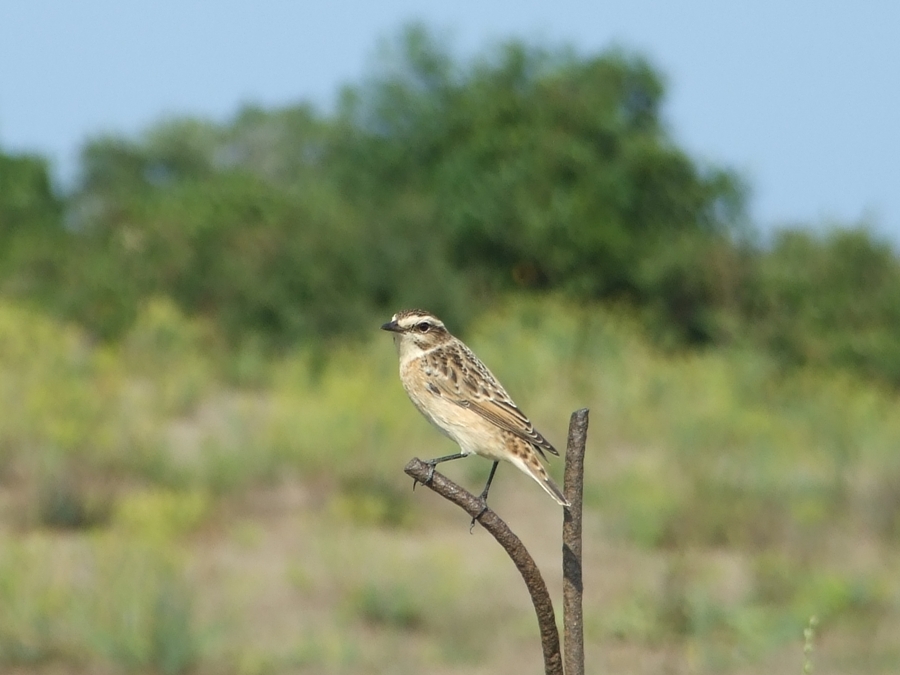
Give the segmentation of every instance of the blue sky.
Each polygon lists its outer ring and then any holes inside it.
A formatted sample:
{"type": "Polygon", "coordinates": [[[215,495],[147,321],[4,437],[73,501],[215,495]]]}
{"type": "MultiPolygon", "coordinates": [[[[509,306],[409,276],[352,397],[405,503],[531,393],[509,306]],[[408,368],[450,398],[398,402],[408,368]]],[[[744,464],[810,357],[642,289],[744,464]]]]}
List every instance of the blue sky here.
{"type": "Polygon", "coordinates": [[[460,55],[471,54],[503,38],[516,37],[549,45],[570,44],[586,54],[616,45],[645,54],[665,74],[668,84],[666,118],[675,138],[696,157],[740,170],[752,187],[751,215],[765,230],[777,224],[868,220],[876,230],[900,241],[900,2],[873,0],[858,2],[795,0],[740,2],[728,0],[682,0],[668,3],[639,0],[472,1],[346,0],[332,2],[155,0],[151,3],[114,0],[4,0],[0,4],[0,145],[6,152],[35,151],[52,158],[57,175],[70,180],[77,165],[77,149],[88,136],[109,132],[135,134],[165,116],[186,114],[226,120],[245,102],[275,106],[309,99],[324,108],[332,103],[340,84],[357,81],[366,73],[380,39],[394,35],[403,23],[416,19],[450,34],[460,55]]]}

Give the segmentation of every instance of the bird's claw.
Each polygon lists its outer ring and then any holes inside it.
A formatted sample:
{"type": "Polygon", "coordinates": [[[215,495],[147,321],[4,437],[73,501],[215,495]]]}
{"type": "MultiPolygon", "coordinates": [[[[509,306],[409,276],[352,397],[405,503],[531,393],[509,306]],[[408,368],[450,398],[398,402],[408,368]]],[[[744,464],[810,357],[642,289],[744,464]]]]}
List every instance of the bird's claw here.
{"type": "Polygon", "coordinates": [[[479,519],[487,512],[488,508],[485,498],[481,498],[482,503],[482,507],[478,514],[473,517],[470,524],[470,534],[474,533],[473,532],[474,526],[477,520],[479,519]]]}
{"type": "Polygon", "coordinates": [[[429,462],[425,462],[429,467],[428,475],[423,482],[414,477],[413,486],[413,491],[415,491],[416,486],[421,483],[422,484],[426,484],[430,483],[433,479],[436,464],[429,462]]]}
{"type": "Polygon", "coordinates": [[[429,469],[428,474],[424,483],[430,483],[433,479],[436,464],[428,462],[429,469]]]}

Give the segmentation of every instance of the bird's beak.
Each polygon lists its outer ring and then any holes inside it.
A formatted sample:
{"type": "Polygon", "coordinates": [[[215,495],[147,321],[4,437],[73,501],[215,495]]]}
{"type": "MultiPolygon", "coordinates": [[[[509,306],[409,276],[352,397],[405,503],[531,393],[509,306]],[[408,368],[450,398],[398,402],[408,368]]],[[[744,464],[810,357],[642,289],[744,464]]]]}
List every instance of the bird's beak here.
{"type": "Polygon", "coordinates": [[[402,329],[396,321],[392,321],[382,325],[381,328],[382,330],[394,332],[401,332],[402,329]]]}

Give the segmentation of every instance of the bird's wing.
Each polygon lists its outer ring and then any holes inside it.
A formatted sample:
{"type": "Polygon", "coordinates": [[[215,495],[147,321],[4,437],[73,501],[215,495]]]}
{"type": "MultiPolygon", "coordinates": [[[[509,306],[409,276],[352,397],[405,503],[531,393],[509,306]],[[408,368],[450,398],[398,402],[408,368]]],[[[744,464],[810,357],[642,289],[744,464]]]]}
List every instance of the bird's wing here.
{"type": "Polygon", "coordinates": [[[536,430],[531,422],[512,400],[490,371],[468,350],[463,359],[445,358],[438,354],[427,356],[429,389],[433,394],[441,396],[461,407],[471,410],[498,427],[514,434],[532,445],[546,458],[545,451],[558,456],[557,450],[536,430]]]}

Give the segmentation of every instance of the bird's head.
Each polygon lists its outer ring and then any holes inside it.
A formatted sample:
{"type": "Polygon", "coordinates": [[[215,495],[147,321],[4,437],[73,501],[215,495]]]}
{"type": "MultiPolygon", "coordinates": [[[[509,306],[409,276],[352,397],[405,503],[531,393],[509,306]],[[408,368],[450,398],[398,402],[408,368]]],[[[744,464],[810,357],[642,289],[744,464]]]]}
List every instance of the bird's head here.
{"type": "Polygon", "coordinates": [[[402,357],[406,355],[412,355],[426,351],[438,346],[452,339],[452,337],[445,327],[442,321],[428,311],[416,309],[401,311],[393,315],[391,321],[382,325],[381,329],[394,333],[394,340],[402,357]]]}

